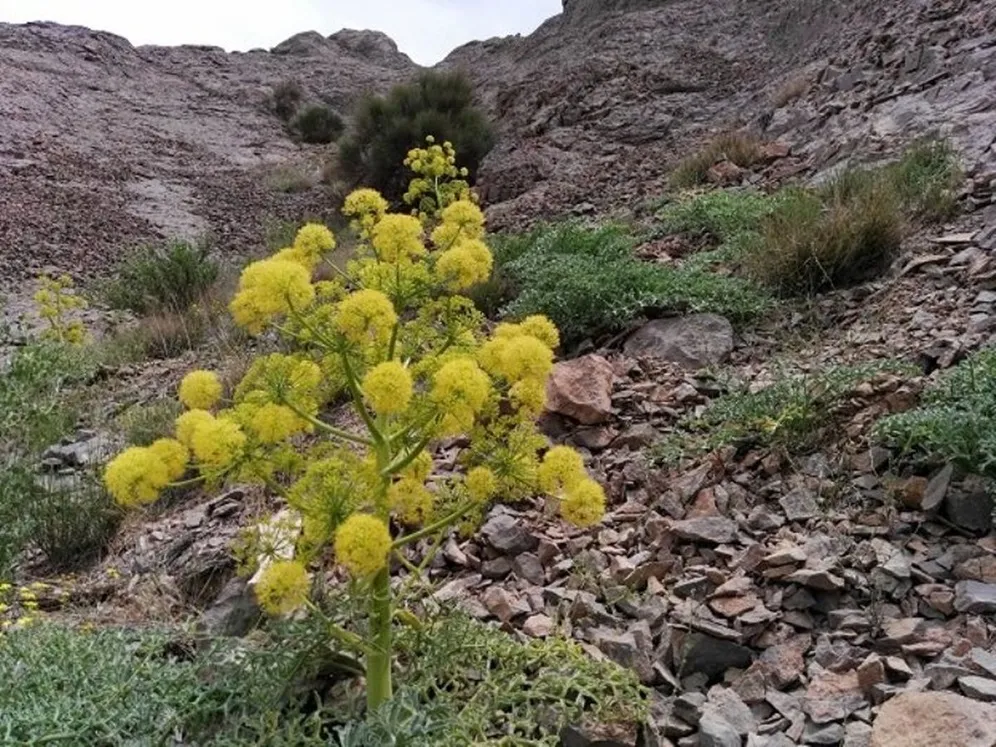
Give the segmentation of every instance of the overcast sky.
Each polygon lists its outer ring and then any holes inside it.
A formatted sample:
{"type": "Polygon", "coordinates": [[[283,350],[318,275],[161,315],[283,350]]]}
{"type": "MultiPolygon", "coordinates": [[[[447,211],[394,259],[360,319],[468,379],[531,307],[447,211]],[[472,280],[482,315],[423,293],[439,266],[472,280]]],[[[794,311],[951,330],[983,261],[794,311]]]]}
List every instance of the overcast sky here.
{"type": "Polygon", "coordinates": [[[168,2],[137,2],[133,0],[0,0],[0,21],[19,23],[42,20],[78,25],[114,32],[129,39],[134,44],[212,44],[231,50],[245,50],[256,47],[270,48],[297,32],[314,30],[327,35],[342,28],[375,29],[389,34],[418,64],[435,64],[456,46],[471,40],[531,31],[547,18],[561,12],[561,0],[172,0],[168,2]]]}

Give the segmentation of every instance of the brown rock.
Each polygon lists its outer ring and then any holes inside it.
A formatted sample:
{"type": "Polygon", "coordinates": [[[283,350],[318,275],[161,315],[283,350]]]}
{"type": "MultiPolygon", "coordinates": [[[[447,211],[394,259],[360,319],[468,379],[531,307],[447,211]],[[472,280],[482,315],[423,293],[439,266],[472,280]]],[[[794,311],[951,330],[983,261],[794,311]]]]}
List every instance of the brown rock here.
{"type": "Polygon", "coordinates": [[[956,694],[935,692],[901,693],[883,705],[873,725],[871,747],[992,747],[996,742],[996,709],[956,694]]]}
{"type": "Polygon", "coordinates": [[[858,674],[855,670],[839,673],[828,670],[824,670],[819,672],[811,679],[802,702],[803,709],[815,723],[820,724],[842,720],[866,704],[860,685],[858,674]]]}
{"type": "Polygon", "coordinates": [[[655,358],[676,363],[684,368],[692,370],[723,363],[728,360],[733,349],[734,338],[732,324],[723,317],[712,314],[694,314],[689,316],[660,319],[649,322],[634,333],[626,342],[624,348],[626,354],[636,358],[655,358]]]}
{"type": "Polygon", "coordinates": [[[709,168],[707,174],[709,181],[715,184],[722,185],[734,184],[739,181],[742,177],[744,170],[731,161],[724,160],[716,164],[709,168]]]}
{"type": "Polygon", "coordinates": [[[547,409],[574,419],[583,424],[590,425],[604,422],[610,419],[612,415],[611,393],[614,376],[611,364],[603,357],[594,354],[556,364],[549,378],[547,386],[547,409]]]}

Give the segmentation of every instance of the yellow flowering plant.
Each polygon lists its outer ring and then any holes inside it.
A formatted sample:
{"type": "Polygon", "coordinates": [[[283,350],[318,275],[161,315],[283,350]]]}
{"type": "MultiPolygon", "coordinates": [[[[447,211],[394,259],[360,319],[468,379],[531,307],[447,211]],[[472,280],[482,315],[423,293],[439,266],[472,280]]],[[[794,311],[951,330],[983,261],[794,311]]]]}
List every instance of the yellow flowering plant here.
{"type": "Polygon", "coordinates": [[[492,503],[545,494],[558,503],[563,518],[580,527],[599,522],[606,506],[603,488],[586,474],[581,456],[563,445],[550,449],[534,425],[545,404],[545,388],[559,340],[556,327],[540,315],[491,328],[463,292],[488,278],[492,265],[481,210],[462,188],[452,189],[452,148],[444,148],[446,167],[428,162],[439,154],[431,149],[411,164],[418,182],[432,175],[435,213],[425,221],[388,211],[386,201],[373,190],[361,189],[348,196],[343,209],[360,239],[359,250],[345,268],[333,267],[334,281],[313,282],[314,271],[336,244],[327,228],[305,225],[292,246],[245,268],[230,307],[235,320],[254,335],[268,331],[283,337],[285,351],[258,357],[230,393],[210,371],[192,371],[180,382],[179,397],[188,410],[177,419],[175,437],[121,452],[106,468],[105,482],[116,499],[127,506],[150,503],[166,487],[192,473],[195,480],[256,480],[282,496],[296,516],[294,557],[278,554],[261,561],[255,587],[261,605],[275,615],[307,606],[312,574],[322,573],[331,559],[350,576],[369,610],[365,634],[331,625],[332,636],[365,656],[368,706],[376,708],[392,696],[392,620],[411,616],[397,607],[398,596],[391,584],[392,563],[419,577],[454,527],[473,527],[492,503]],[[330,405],[346,400],[353,408],[355,427],[330,422],[330,405]],[[436,446],[459,447],[459,469],[436,467],[436,446]],[[418,567],[408,558],[416,544],[422,551],[418,567]]]}
{"type": "Polygon", "coordinates": [[[403,197],[406,204],[415,206],[411,212],[425,222],[438,218],[440,212],[449,205],[460,200],[476,202],[476,198],[467,181],[469,170],[465,167],[457,167],[456,152],[452,143],[448,141],[438,145],[433,136],[427,136],[425,147],[415,148],[409,151],[403,164],[416,174],[403,197]]]}
{"type": "Polygon", "coordinates": [[[44,338],[73,345],[82,345],[87,340],[87,333],[84,323],[73,314],[88,307],[84,298],[76,294],[74,281],[68,274],[55,277],[44,274],[39,277],[39,287],[32,298],[38,306],[39,315],[49,325],[43,333],[44,338]]]}

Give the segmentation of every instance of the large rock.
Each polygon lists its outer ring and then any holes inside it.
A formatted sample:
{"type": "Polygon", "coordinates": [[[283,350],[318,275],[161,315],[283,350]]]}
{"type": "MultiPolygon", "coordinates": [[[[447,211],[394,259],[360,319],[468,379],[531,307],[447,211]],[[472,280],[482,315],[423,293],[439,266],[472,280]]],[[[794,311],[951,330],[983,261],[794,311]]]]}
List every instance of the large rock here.
{"type": "Polygon", "coordinates": [[[557,364],[548,380],[547,389],[547,410],[567,416],[584,424],[594,424],[607,421],[612,415],[611,393],[614,376],[611,364],[603,357],[594,354],[557,364]]]}
{"type": "Polygon", "coordinates": [[[683,317],[659,319],[649,322],[631,336],[625,343],[624,350],[628,355],[638,358],[655,358],[674,362],[688,369],[695,369],[727,362],[733,349],[733,327],[727,319],[713,314],[697,314],[683,317]]]}
{"type": "Polygon", "coordinates": [[[951,693],[931,692],[907,692],[899,695],[886,703],[881,709],[873,725],[871,747],[993,747],[996,743],[996,708],[951,693]]]}

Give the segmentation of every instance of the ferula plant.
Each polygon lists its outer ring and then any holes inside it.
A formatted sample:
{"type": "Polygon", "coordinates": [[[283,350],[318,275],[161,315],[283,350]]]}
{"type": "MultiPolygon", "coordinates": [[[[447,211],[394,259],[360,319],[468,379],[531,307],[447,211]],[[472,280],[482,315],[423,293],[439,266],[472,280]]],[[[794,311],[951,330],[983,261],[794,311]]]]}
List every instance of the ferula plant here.
{"type": "Polygon", "coordinates": [[[81,345],[86,341],[87,331],[82,320],[73,315],[87,307],[86,301],[76,293],[73,279],[68,274],[55,277],[44,274],[39,277],[39,287],[32,298],[37,305],[39,315],[48,325],[42,334],[43,338],[72,345],[81,345]]]}
{"type": "Polygon", "coordinates": [[[384,198],[373,189],[360,189],[347,196],[343,210],[361,241],[357,254],[344,268],[333,268],[335,280],[314,281],[315,271],[336,245],[331,231],[319,224],[304,225],[291,246],[246,267],[229,308],[236,322],[251,333],[279,335],[286,351],[258,357],[227,397],[217,374],[193,370],[180,383],[179,398],[187,409],[176,421],[175,437],[127,449],[106,465],[105,480],[110,491],[125,507],[152,503],[167,486],[198,479],[214,485],[224,480],[257,481],[283,496],[300,519],[294,554],[262,562],[255,589],[262,607],[280,615],[307,606],[313,576],[326,573],[333,562],[351,576],[368,609],[367,635],[331,627],[336,642],[357,648],[365,660],[368,705],[373,710],[392,697],[392,618],[403,615],[391,583],[391,562],[418,571],[404,552],[420,540],[432,553],[453,528],[472,528],[492,503],[545,495],[557,502],[562,519],[581,527],[599,523],[606,507],[604,489],[586,474],[581,455],[562,445],[550,448],[534,424],[544,406],[546,380],[552,367],[559,331],[540,315],[490,328],[464,292],[489,278],[493,260],[485,239],[483,214],[464,188],[451,186],[452,168],[440,172],[438,160],[452,157],[451,146],[431,147],[408,154],[419,216],[393,213],[384,198]],[[458,467],[434,463],[439,443],[459,449],[458,467]],[[354,416],[330,422],[330,403],[349,401],[354,416]]]}

